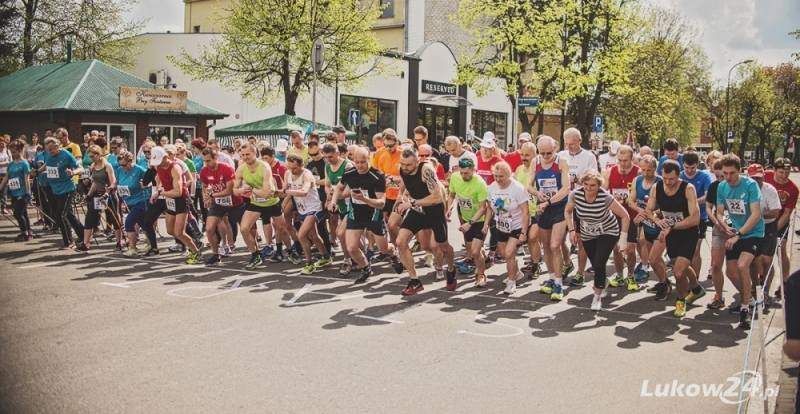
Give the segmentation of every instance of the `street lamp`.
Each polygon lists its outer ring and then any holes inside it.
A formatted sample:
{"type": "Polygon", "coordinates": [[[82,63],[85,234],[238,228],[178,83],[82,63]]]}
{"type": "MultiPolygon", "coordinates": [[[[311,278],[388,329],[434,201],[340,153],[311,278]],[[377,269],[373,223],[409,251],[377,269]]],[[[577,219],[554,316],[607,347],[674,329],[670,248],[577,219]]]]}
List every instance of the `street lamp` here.
{"type": "MultiPolygon", "coordinates": [[[[728,134],[730,130],[729,123],[729,116],[730,100],[729,95],[730,81],[730,77],[733,70],[735,68],[739,65],[744,64],[748,64],[754,61],[749,59],[737,63],[731,67],[728,74],[726,90],[726,124],[725,122],[726,128],[726,140],[728,134]]],[[[728,143],[728,151],[729,153],[732,147],[732,143],[728,143]]]]}

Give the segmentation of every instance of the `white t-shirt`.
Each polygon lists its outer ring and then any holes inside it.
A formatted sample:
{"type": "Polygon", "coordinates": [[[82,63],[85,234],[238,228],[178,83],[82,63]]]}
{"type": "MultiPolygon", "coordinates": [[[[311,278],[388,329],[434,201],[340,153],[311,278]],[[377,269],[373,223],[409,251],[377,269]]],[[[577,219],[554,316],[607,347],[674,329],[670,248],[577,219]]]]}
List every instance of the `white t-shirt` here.
{"type": "Polygon", "coordinates": [[[616,155],[611,156],[609,152],[599,155],[599,166],[601,170],[606,170],[618,163],[616,155]]]}
{"type": "Polygon", "coordinates": [[[505,233],[510,233],[515,230],[519,230],[523,228],[523,211],[520,207],[521,204],[529,201],[528,194],[524,185],[512,178],[510,185],[502,190],[497,182],[492,183],[488,189],[488,196],[487,200],[495,215],[497,223],[497,229],[505,233]]]}
{"type": "Polygon", "coordinates": [[[236,166],[234,161],[233,158],[224,152],[220,151],[218,154],[218,161],[229,165],[235,169],[236,169],[236,166]]]}
{"type": "Polygon", "coordinates": [[[452,173],[456,173],[460,171],[459,165],[458,164],[460,160],[465,158],[473,160],[473,164],[477,166],[477,156],[473,153],[469,151],[464,150],[462,154],[457,158],[451,155],[449,158],[449,166],[445,170],[452,173]]]}
{"type": "MultiPolygon", "coordinates": [[[[11,158],[10,156],[10,152],[6,149],[2,151],[0,151],[0,162],[10,162],[11,158]]],[[[7,172],[7,166],[3,167],[0,167],[0,174],[6,174],[7,172]]]]}
{"type": "MultiPolygon", "coordinates": [[[[770,210],[780,210],[781,208],[780,199],[777,191],[774,186],[770,184],[765,182],[761,188],[762,197],[761,208],[763,214],[770,210]]],[[[770,223],[775,221],[777,219],[765,219],[765,223],[770,223]]]]}
{"type": "Polygon", "coordinates": [[[597,170],[597,160],[594,155],[594,154],[587,150],[583,149],[573,156],[569,152],[569,150],[564,150],[559,153],[559,156],[569,160],[570,168],[569,174],[572,182],[576,183],[574,188],[580,187],[577,182],[581,175],[586,171],[590,169],[597,170]]]}

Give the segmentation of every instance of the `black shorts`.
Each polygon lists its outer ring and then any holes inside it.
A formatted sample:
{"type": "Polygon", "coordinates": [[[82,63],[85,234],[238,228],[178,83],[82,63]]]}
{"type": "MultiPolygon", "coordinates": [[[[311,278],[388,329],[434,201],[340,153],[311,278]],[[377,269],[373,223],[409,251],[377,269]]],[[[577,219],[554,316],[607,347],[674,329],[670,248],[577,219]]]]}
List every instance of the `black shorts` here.
{"type": "Polygon", "coordinates": [[[485,222],[483,221],[477,222],[471,226],[469,230],[464,233],[464,239],[466,244],[468,244],[475,240],[484,241],[486,236],[487,235],[482,232],[485,222]]]}
{"type": "Polygon", "coordinates": [[[392,200],[387,198],[385,202],[385,205],[382,211],[390,215],[392,213],[397,200],[392,200]]]}
{"type": "Polygon", "coordinates": [[[563,222],[565,218],[564,213],[566,203],[560,202],[555,205],[548,205],[542,214],[537,216],[536,219],[540,228],[544,230],[551,230],[555,224],[563,222]]]}
{"type": "Polygon", "coordinates": [[[517,230],[513,230],[509,233],[507,233],[500,231],[499,230],[497,234],[498,236],[498,243],[507,243],[511,238],[515,238],[519,240],[519,238],[522,232],[522,229],[515,229],[517,230]]]}
{"type": "MultiPolygon", "coordinates": [[[[780,239],[781,238],[785,239],[788,238],[789,234],[789,227],[791,223],[791,220],[790,222],[786,224],[783,228],[779,229],[777,233],[777,237],[780,239]]],[[[776,224],[777,222],[779,220],[776,220],[776,224]]]]}
{"type": "Polygon", "coordinates": [[[355,230],[359,231],[365,229],[374,234],[378,236],[384,236],[386,233],[386,228],[384,220],[376,221],[359,221],[348,219],[346,223],[346,230],[355,230]]]}
{"type": "Polygon", "coordinates": [[[217,217],[221,218],[227,215],[230,222],[241,223],[242,218],[245,211],[246,207],[244,203],[234,207],[221,206],[216,204],[212,202],[208,210],[209,217],[217,217]]]}
{"type": "Polygon", "coordinates": [[[765,228],[763,242],[760,249],[759,254],[762,255],[772,257],[777,250],[778,231],[777,226],[777,220],[765,224],[765,228]]]}
{"type": "Polygon", "coordinates": [[[707,219],[705,220],[700,220],[699,224],[699,228],[698,235],[699,239],[702,240],[706,238],[707,231],[709,227],[713,228],[713,224],[707,219]]]}
{"type": "Polygon", "coordinates": [[[180,197],[178,198],[165,198],[166,214],[174,216],[176,215],[188,213],[189,211],[187,200],[187,197],[180,197]]]}
{"type": "Polygon", "coordinates": [[[445,216],[443,204],[435,206],[423,208],[424,214],[418,211],[413,209],[408,210],[405,217],[402,222],[401,229],[406,229],[415,235],[422,229],[432,229],[436,243],[444,243],[448,240],[447,229],[447,222],[445,216]]]}
{"type": "Polygon", "coordinates": [[[535,225],[538,225],[538,222],[535,214],[531,214],[530,217],[528,227],[535,225]]]}
{"type": "Polygon", "coordinates": [[[761,249],[760,245],[764,243],[764,238],[755,237],[750,238],[741,239],[736,242],[730,250],[726,250],[726,260],[739,260],[741,253],[746,252],[751,254],[755,257],[759,257],[761,249]]]}
{"type": "Polygon", "coordinates": [[[695,252],[698,239],[698,234],[696,229],[687,229],[676,232],[673,229],[667,236],[665,241],[667,254],[670,259],[674,261],[677,258],[682,257],[690,261],[693,259],[695,252]]]}
{"type": "Polygon", "coordinates": [[[248,203],[246,207],[246,211],[256,212],[260,213],[260,217],[264,225],[265,224],[269,224],[272,217],[276,217],[284,215],[281,209],[281,204],[279,203],[272,206],[258,206],[251,203],[248,203]]]}

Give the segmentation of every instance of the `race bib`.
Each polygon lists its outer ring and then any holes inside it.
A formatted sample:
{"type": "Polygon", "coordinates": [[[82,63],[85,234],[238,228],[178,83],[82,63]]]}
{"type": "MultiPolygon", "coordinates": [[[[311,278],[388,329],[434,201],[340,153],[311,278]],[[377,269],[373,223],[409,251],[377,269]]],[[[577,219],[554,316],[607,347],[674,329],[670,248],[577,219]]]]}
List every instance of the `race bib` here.
{"type": "Polygon", "coordinates": [[[503,232],[504,233],[510,233],[511,231],[512,221],[512,217],[509,216],[505,217],[500,217],[498,216],[496,220],[496,226],[498,230],[503,232]]]}
{"type": "Polygon", "coordinates": [[[268,201],[267,199],[256,195],[255,193],[251,193],[251,195],[252,201],[259,202],[264,202],[268,201]]]}
{"type": "Polygon", "coordinates": [[[616,198],[617,196],[623,201],[627,200],[630,195],[630,190],[626,189],[614,189],[613,188],[612,193],[616,198]]]}
{"type": "Polygon", "coordinates": [[[723,212],[724,219],[726,223],[729,227],[732,227],[733,225],[729,215],[728,211],[724,211],[726,212],[723,212]]]}
{"type": "Polygon", "coordinates": [[[544,193],[547,198],[552,198],[558,192],[557,181],[555,178],[550,178],[546,179],[538,179],[540,191],[544,193]]]}
{"type": "Polygon", "coordinates": [[[473,200],[468,198],[463,198],[459,197],[458,200],[458,204],[461,209],[470,211],[474,209],[473,200]]]}
{"type": "Polygon", "coordinates": [[[216,204],[220,206],[228,207],[232,206],[232,196],[228,196],[222,197],[218,197],[214,198],[215,205],[216,204]]]}
{"type": "Polygon", "coordinates": [[[88,170],[84,170],[81,175],[81,179],[89,179],[90,177],[90,171],[88,170]]]}
{"type": "Polygon", "coordinates": [[[303,202],[298,201],[295,197],[295,204],[298,211],[298,213],[302,215],[306,213],[306,209],[303,202]]]}
{"type": "Polygon", "coordinates": [[[107,206],[107,200],[102,197],[94,197],[93,200],[93,209],[96,210],[105,210],[107,206]]]}
{"type": "Polygon", "coordinates": [[[668,212],[662,211],[663,218],[667,221],[670,226],[674,225],[684,219],[683,213],[681,212],[668,212]]]}
{"type": "Polygon", "coordinates": [[[19,178],[13,178],[8,181],[8,185],[9,189],[13,190],[17,190],[21,188],[19,178]]]}
{"type": "MultiPolygon", "coordinates": [[[[367,203],[365,201],[359,200],[356,199],[351,197],[352,202],[353,204],[366,205],[367,203]]],[[[362,189],[362,194],[366,193],[363,190],[362,189]]]]}
{"type": "Polygon", "coordinates": [[[59,178],[59,172],[57,167],[46,167],[46,170],[45,170],[47,178],[51,179],[55,179],[59,178]]]}
{"type": "Polygon", "coordinates": [[[581,234],[582,235],[594,237],[597,237],[605,233],[604,231],[602,223],[591,223],[583,220],[580,222],[581,234]]]}
{"type": "Polygon", "coordinates": [[[128,186],[118,186],[117,189],[117,194],[121,197],[130,196],[130,190],[128,186]]]}
{"type": "Polygon", "coordinates": [[[730,214],[737,215],[745,215],[746,213],[744,202],[743,200],[736,200],[726,199],[727,210],[730,214]]]}
{"type": "Polygon", "coordinates": [[[425,214],[423,208],[419,206],[413,206],[415,207],[411,207],[411,210],[415,211],[421,214],[425,214]]]}
{"type": "Polygon", "coordinates": [[[387,183],[387,187],[392,188],[399,188],[399,183],[398,179],[395,178],[394,181],[391,181],[387,183]]]}
{"type": "Polygon", "coordinates": [[[175,199],[171,198],[165,198],[167,210],[171,212],[177,212],[175,199]]]}

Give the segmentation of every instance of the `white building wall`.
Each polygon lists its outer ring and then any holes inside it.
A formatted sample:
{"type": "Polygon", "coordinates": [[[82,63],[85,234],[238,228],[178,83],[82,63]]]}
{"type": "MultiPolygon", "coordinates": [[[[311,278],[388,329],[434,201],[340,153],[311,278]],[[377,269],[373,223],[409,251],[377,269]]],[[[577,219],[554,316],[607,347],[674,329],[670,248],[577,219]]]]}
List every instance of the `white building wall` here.
{"type": "Polygon", "coordinates": [[[408,38],[405,52],[415,51],[425,43],[425,0],[406,0],[407,4],[407,12],[406,31],[408,38]]]}

